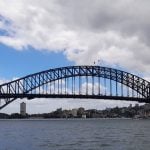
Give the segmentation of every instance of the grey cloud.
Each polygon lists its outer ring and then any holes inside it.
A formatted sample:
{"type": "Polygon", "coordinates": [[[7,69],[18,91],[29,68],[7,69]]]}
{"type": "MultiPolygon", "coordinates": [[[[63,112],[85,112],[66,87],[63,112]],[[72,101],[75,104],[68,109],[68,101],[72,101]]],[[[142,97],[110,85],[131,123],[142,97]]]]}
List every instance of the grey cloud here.
{"type": "Polygon", "coordinates": [[[118,64],[122,67],[128,69],[132,69],[142,71],[147,73],[150,68],[150,47],[149,43],[150,35],[150,19],[149,21],[150,13],[150,1],[144,0],[114,0],[116,1],[108,0],[62,0],[46,0],[42,1],[38,0],[21,0],[23,1],[16,0],[9,2],[5,0],[0,1],[0,14],[5,17],[10,19],[12,23],[11,27],[5,29],[10,33],[13,31],[14,35],[12,37],[0,36],[0,42],[5,44],[22,50],[30,45],[36,49],[41,50],[45,49],[49,51],[56,51],[65,52],[66,57],[77,64],[91,64],[95,60],[101,59],[112,66],[118,64]]]}
{"type": "Polygon", "coordinates": [[[143,40],[145,41],[149,41],[150,23],[150,12],[149,5],[150,7],[150,2],[146,0],[140,1],[142,0],[126,0],[128,1],[121,0],[117,0],[113,2],[111,1],[113,0],[93,0],[95,1],[87,0],[81,0],[83,1],[75,0],[77,1],[72,0],[68,1],[64,0],[60,2],[60,0],[56,0],[61,9],[60,10],[63,15],[64,20],[64,24],[68,25],[69,26],[70,24],[70,28],[75,28],[83,30],[91,30],[96,32],[98,30],[102,32],[111,30],[119,32],[123,34],[124,35],[128,35],[132,36],[137,35],[143,40]]]}

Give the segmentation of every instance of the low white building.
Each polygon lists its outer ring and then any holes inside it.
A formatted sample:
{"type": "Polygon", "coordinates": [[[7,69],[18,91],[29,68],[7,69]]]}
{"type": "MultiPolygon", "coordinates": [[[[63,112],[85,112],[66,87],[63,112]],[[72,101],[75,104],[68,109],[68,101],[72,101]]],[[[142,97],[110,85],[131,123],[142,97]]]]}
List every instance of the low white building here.
{"type": "Polygon", "coordinates": [[[86,118],[86,114],[83,114],[82,117],[83,118],[85,119],[86,118]]]}

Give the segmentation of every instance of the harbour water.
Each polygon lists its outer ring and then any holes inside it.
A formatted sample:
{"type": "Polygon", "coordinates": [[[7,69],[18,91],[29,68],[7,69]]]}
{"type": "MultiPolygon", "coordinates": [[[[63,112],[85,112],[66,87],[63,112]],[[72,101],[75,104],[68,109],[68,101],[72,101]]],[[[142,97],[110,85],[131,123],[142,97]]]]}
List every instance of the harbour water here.
{"type": "Polygon", "coordinates": [[[0,150],[150,150],[150,120],[143,120],[121,119],[87,119],[83,120],[77,119],[73,120],[0,120],[0,150]]]}

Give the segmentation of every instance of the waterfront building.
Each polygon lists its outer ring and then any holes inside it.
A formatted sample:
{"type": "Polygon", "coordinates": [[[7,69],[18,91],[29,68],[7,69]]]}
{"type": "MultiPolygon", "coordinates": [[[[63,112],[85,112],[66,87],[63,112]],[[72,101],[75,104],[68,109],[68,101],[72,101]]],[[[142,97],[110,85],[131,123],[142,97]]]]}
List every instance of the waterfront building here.
{"type": "Polygon", "coordinates": [[[86,119],[84,118],[86,118],[86,114],[82,114],[82,118],[86,119]]]}
{"type": "Polygon", "coordinates": [[[77,115],[78,109],[72,109],[72,111],[71,112],[73,117],[77,117],[77,115]]]}
{"type": "Polygon", "coordinates": [[[128,108],[132,108],[132,104],[130,104],[128,108]]]}
{"type": "Polygon", "coordinates": [[[24,116],[26,115],[26,104],[27,103],[23,102],[21,103],[20,104],[20,114],[24,116]]]}

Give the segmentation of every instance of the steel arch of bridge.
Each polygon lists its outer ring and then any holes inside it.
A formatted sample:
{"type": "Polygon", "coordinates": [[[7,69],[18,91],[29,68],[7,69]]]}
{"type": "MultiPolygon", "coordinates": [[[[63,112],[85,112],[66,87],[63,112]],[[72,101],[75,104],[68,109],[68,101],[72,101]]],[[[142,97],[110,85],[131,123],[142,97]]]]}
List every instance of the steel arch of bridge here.
{"type": "MultiPolygon", "coordinates": [[[[150,101],[150,82],[147,81],[137,76],[127,72],[111,68],[98,66],[69,66],[67,67],[55,68],[29,75],[19,79],[0,85],[0,98],[1,100],[0,109],[4,108],[6,106],[18,98],[26,98],[30,99],[35,98],[68,98],[83,98],[104,99],[129,100],[149,103],[150,101]],[[127,97],[129,96],[124,97],[123,95],[119,96],[117,94],[117,90],[116,90],[116,94],[114,97],[110,92],[110,95],[100,94],[100,90],[98,94],[91,93],[93,94],[83,94],[79,91],[77,95],[73,89],[71,94],[65,93],[67,92],[62,93],[62,92],[56,94],[50,93],[51,94],[44,93],[40,94],[40,87],[47,85],[50,83],[60,80],[62,83],[62,79],[67,80],[68,78],[72,78],[72,81],[76,79],[75,78],[75,77],[79,77],[79,83],[80,81],[80,77],[86,77],[87,80],[89,76],[93,78],[91,79],[94,81],[94,77],[97,77],[100,81],[100,78],[106,79],[110,79],[110,85],[112,80],[116,82],[116,87],[117,89],[117,83],[121,84],[119,85],[124,85],[137,92],[140,96],[141,97],[127,97]],[[37,90],[35,92],[35,89],[39,89],[37,90]]],[[[61,87],[58,82],[58,91],[60,90],[62,91],[62,87],[61,87]]],[[[94,82],[92,84],[92,90],[94,90],[94,82]]],[[[72,84],[72,89],[74,88],[72,84]]]]}

